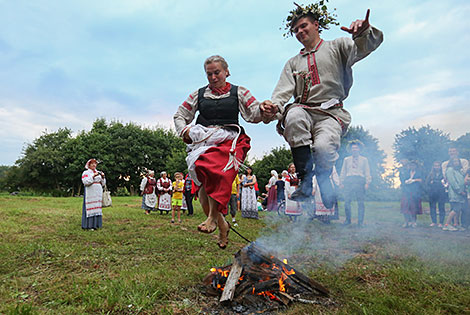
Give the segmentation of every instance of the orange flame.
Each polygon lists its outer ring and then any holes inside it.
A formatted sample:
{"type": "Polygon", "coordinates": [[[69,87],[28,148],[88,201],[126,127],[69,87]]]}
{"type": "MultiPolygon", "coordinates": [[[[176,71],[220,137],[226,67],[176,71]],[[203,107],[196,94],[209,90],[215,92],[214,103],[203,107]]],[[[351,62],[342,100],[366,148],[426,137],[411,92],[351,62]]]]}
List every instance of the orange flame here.
{"type": "Polygon", "coordinates": [[[287,270],[284,266],[282,267],[285,274],[287,275],[291,275],[295,274],[295,273],[294,269],[289,270],[291,271],[287,270]]]}
{"type": "Polygon", "coordinates": [[[282,292],[286,292],[284,281],[286,278],[287,280],[287,276],[284,272],[283,274],[282,272],[281,277],[279,280],[279,290],[282,292]]]}

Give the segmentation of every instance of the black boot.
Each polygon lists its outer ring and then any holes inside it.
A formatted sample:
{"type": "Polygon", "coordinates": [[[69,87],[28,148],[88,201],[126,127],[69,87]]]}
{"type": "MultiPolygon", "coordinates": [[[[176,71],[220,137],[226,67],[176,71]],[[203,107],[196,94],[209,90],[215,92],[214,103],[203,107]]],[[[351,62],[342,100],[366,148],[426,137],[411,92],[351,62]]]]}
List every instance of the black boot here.
{"type": "Polygon", "coordinates": [[[327,169],[322,168],[317,165],[315,168],[315,173],[319,188],[323,205],[328,209],[332,209],[335,204],[336,200],[336,193],[334,188],[330,179],[331,172],[333,168],[327,169]]]}
{"type": "Polygon", "coordinates": [[[291,200],[300,202],[308,200],[312,198],[312,194],[313,186],[312,188],[313,166],[313,159],[311,151],[310,146],[303,146],[295,148],[291,148],[292,155],[298,176],[300,180],[300,185],[290,197],[291,200]]]}

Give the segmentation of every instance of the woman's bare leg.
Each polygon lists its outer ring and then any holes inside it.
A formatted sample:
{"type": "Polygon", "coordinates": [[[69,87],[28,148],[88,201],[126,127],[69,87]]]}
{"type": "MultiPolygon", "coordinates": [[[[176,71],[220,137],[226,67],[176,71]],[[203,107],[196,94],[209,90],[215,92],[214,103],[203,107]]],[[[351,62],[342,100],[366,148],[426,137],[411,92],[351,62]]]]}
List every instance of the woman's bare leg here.
{"type": "Polygon", "coordinates": [[[205,214],[206,214],[207,218],[207,219],[198,226],[198,230],[201,232],[206,233],[211,233],[215,231],[217,227],[217,223],[218,223],[217,219],[212,213],[212,217],[211,214],[211,200],[215,202],[213,199],[208,196],[204,188],[205,187],[201,187],[198,194],[201,205],[205,214]]]}
{"type": "Polygon", "coordinates": [[[229,225],[226,221],[224,216],[223,215],[218,209],[218,202],[211,198],[211,197],[207,197],[209,198],[210,212],[210,217],[213,217],[216,221],[218,225],[219,229],[219,239],[218,243],[219,247],[223,249],[227,246],[228,242],[228,239],[229,225]]]}

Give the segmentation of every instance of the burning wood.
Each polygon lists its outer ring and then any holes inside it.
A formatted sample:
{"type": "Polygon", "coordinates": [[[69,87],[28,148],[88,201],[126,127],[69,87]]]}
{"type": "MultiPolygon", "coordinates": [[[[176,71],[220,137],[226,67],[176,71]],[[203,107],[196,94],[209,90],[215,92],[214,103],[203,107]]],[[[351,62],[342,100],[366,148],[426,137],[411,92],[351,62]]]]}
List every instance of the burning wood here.
{"type": "Polygon", "coordinates": [[[267,253],[256,244],[252,243],[235,254],[234,260],[233,264],[218,268],[212,268],[211,273],[206,276],[204,283],[210,287],[209,293],[216,295],[221,295],[220,302],[223,304],[229,304],[233,301],[245,305],[258,305],[261,303],[275,303],[278,305],[287,305],[292,302],[297,301],[310,304],[311,300],[303,299],[302,295],[313,296],[328,296],[329,292],[327,288],[299,272],[287,264],[287,260],[282,261],[267,253]]]}

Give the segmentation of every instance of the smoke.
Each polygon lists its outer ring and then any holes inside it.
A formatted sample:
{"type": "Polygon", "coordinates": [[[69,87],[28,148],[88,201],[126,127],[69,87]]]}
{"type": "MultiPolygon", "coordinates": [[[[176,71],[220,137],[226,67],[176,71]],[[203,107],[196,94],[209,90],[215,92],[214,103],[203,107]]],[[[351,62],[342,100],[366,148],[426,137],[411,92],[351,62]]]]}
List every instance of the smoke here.
{"type": "Polygon", "coordinates": [[[418,228],[402,228],[403,219],[401,215],[398,202],[390,203],[366,203],[366,210],[365,225],[360,228],[354,223],[350,226],[344,226],[338,221],[333,221],[329,225],[312,218],[305,212],[295,220],[291,220],[286,217],[281,217],[274,213],[267,213],[264,218],[266,225],[256,243],[275,255],[279,258],[287,258],[289,263],[301,269],[313,270],[320,268],[336,270],[342,267],[351,260],[357,258],[379,258],[390,261],[410,257],[417,257],[429,265],[444,267],[449,264],[457,264],[468,263],[468,255],[470,247],[469,236],[468,232],[448,232],[438,228],[432,228],[428,226],[430,221],[428,212],[418,217],[418,228]]]}

